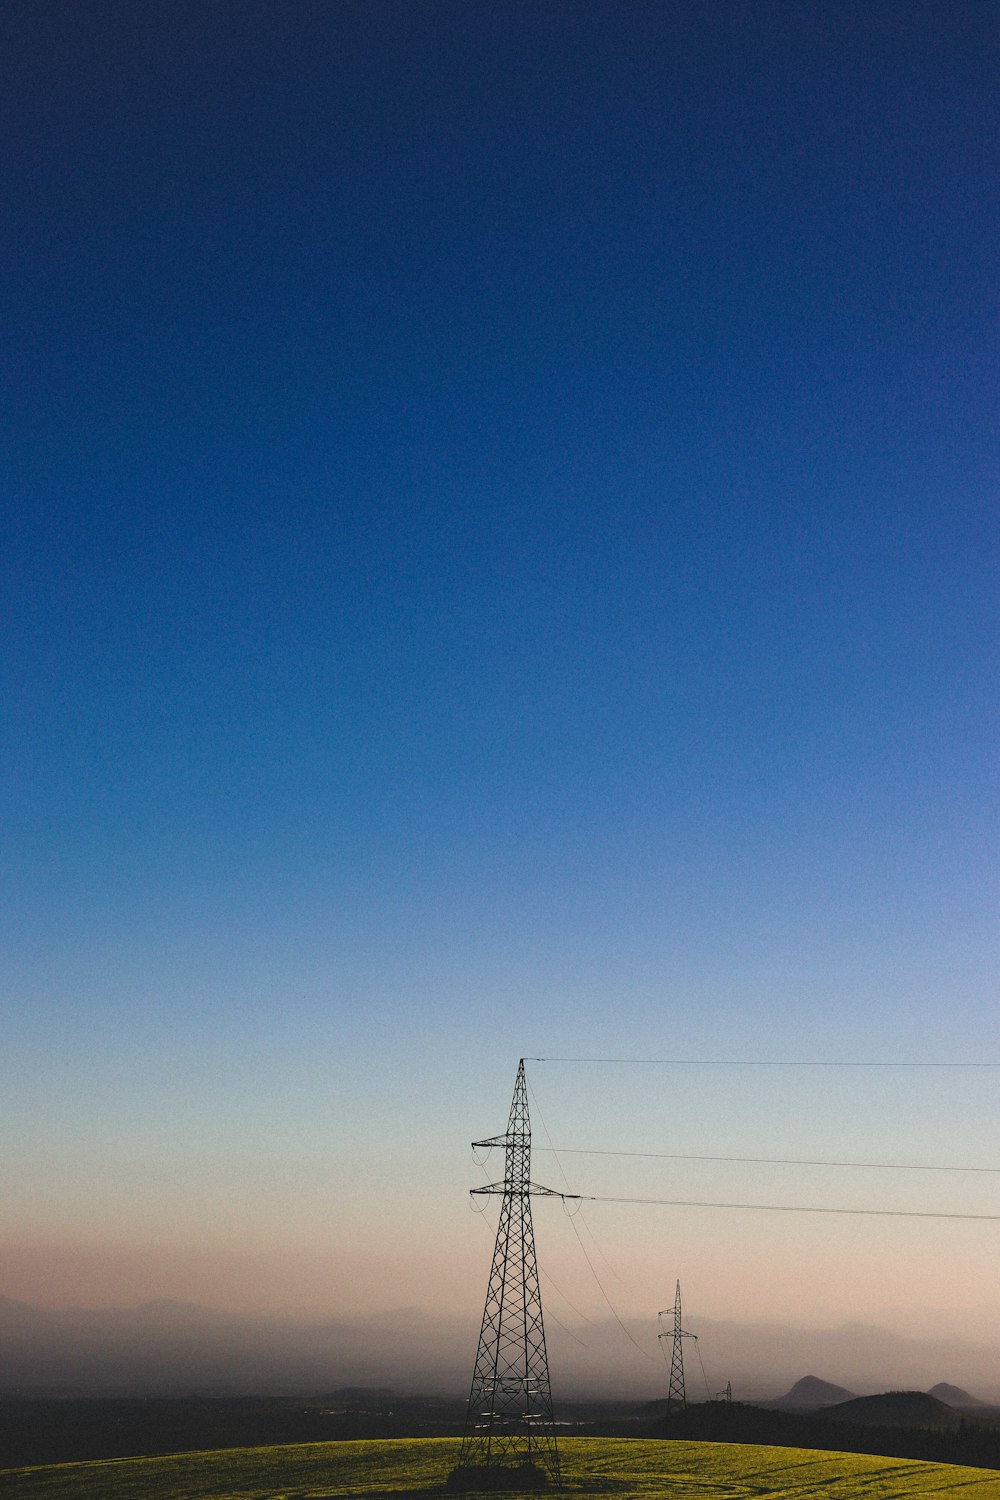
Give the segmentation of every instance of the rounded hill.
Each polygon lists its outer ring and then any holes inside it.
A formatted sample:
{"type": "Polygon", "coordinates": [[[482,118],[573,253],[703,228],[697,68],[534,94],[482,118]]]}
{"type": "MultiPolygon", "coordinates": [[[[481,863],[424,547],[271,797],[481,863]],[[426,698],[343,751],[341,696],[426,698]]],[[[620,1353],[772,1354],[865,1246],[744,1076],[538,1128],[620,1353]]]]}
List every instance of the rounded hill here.
{"type": "Polygon", "coordinates": [[[946,1430],[958,1429],[963,1420],[961,1414],[932,1395],[919,1391],[892,1391],[877,1395],[855,1398],[827,1408],[816,1414],[827,1420],[860,1425],[946,1430]]]}

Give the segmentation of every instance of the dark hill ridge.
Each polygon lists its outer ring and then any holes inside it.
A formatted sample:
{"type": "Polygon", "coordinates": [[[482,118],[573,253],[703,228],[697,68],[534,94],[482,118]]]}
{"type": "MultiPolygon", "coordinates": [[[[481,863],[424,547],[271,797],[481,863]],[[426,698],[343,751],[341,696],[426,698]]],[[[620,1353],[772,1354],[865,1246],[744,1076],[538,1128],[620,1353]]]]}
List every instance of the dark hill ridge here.
{"type": "Polygon", "coordinates": [[[894,1391],[878,1395],[854,1398],[823,1409],[815,1414],[825,1421],[886,1428],[914,1428],[946,1431],[959,1429],[963,1420],[960,1413],[931,1394],[919,1391],[894,1391]]]}
{"type": "Polygon", "coordinates": [[[693,1406],[657,1423],[657,1432],[672,1438],[731,1443],[754,1443],[774,1446],[867,1453],[959,1463],[1000,1470],[1000,1425],[962,1417],[924,1392],[897,1392],[870,1398],[858,1398],[820,1412],[801,1412],[745,1405],[736,1401],[715,1401],[693,1406]]]}

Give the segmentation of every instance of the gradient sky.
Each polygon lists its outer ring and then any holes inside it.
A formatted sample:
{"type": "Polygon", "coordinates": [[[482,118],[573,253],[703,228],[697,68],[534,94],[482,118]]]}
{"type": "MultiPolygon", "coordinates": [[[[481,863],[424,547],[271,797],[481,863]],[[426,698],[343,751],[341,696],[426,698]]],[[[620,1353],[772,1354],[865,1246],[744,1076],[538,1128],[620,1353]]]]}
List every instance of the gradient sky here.
{"type": "MultiPolygon", "coordinates": [[[[161,1297],[343,1316],[407,1304],[469,1310],[471,1356],[493,1231],[469,1214],[470,1140],[504,1128],[518,1056],[997,1061],[997,294],[1000,23],[993,3],[372,0],[200,0],[158,7],[115,0],[10,0],[3,6],[3,818],[1,1107],[6,1136],[0,1293],[55,1307],[161,1297]]],[[[537,1112],[557,1146],[999,1166],[1000,1073],[635,1069],[529,1064],[537,1112]]],[[[934,1307],[1000,1334],[999,1224],[803,1218],[592,1206],[587,1212],[617,1307],[656,1312],[681,1276],[692,1307],[717,1316],[912,1319],[934,1307]]],[[[576,1191],[1000,1211],[999,1179],[564,1159],[576,1191]]],[[[545,1265],[583,1311],[607,1312],[560,1207],[535,1213],[545,1265]]],[[[561,1186],[558,1163],[538,1153],[534,1176],[561,1186]]]]}

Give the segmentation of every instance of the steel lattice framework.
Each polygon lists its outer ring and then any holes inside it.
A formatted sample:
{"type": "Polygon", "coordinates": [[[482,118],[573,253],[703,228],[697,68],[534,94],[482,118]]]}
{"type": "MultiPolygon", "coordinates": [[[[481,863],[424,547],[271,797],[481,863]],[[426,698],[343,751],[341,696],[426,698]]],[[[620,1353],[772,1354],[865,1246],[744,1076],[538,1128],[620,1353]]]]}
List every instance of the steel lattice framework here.
{"type": "MultiPolygon", "coordinates": [[[[683,1358],[683,1338],[697,1338],[697,1336],[682,1329],[682,1311],[680,1281],[676,1283],[675,1300],[673,1310],[673,1328],[671,1333],[659,1333],[659,1340],[672,1339],[672,1346],[666,1412],[667,1416],[686,1409],[686,1400],[683,1358]]],[[[669,1310],[662,1310],[659,1315],[661,1318],[668,1315],[669,1310]]]]}
{"type": "Polygon", "coordinates": [[[459,1468],[464,1472],[532,1466],[552,1483],[559,1483],[559,1468],[531,1209],[532,1195],[561,1196],[530,1181],[530,1128],[524,1061],[520,1060],[506,1134],[473,1143],[474,1148],[504,1147],[505,1155],[504,1181],[472,1190],[475,1195],[500,1195],[500,1214],[470,1394],[459,1468]]]}

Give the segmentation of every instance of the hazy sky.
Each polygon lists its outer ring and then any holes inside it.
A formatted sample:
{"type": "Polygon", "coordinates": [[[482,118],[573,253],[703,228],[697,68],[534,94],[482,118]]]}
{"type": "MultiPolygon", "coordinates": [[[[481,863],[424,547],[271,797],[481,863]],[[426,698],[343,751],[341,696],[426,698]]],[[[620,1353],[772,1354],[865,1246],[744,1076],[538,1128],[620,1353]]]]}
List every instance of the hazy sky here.
{"type": "MultiPolygon", "coordinates": [[[[469,1213],[470,1140],[504,1128],[518,1056],[997,1061],[997,270],[1000,23],[993,3],[904,0],[607,0],[215,0],[210,4],[7,0],[0,15],[3,68],[3,992],[4,1217],[0,1294],[60,1307],[171,1298],[342,1315],[409,1304],[469,1310],[471,1360],[495,1221],[469,1213]]],[[[648,1151],[999,1166],[1000,1073],[600,1067],[529,1063],[540,1144],[648,1151]]],[[[631,1315],[668,1305],[676,1277],[706,1316],[909,1319],[935,1308],[1000,1334],[1000,1223],[817,1218],[592,1205],[583,1238],[612,1302],[631,1315]]],[[[575,1191],[1000,1213],[1000,1178],[563,1157],[575,1191]]],[[[550,1307],[570,1328],[608,1309],[558,1203],[535,1208],[550,1307]]],[[[534,1177],[564,1186],[558,1161],[539,1152],[534,1177]]]]}

